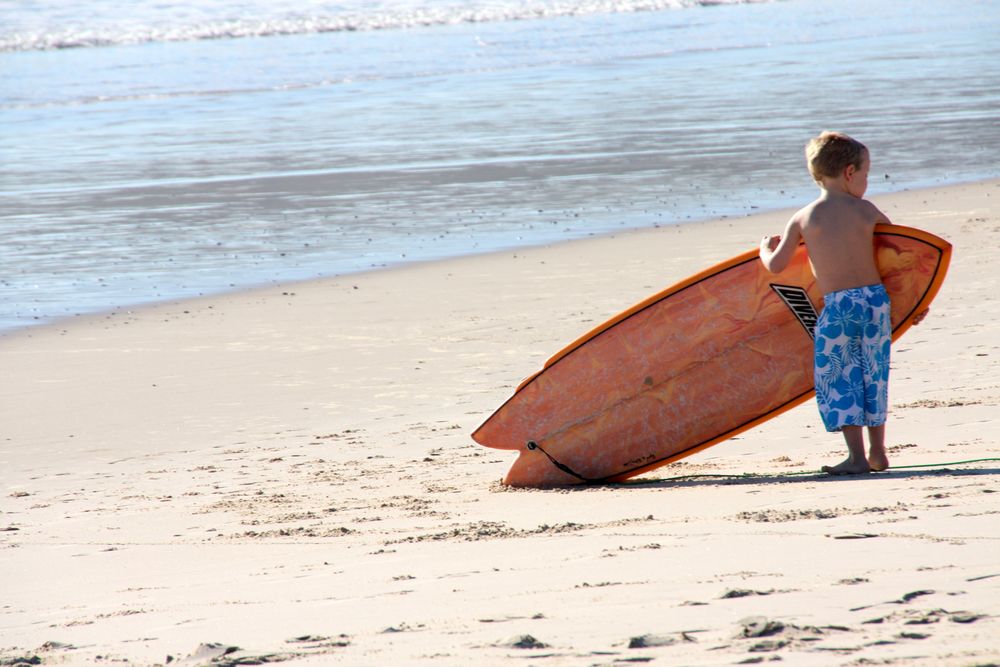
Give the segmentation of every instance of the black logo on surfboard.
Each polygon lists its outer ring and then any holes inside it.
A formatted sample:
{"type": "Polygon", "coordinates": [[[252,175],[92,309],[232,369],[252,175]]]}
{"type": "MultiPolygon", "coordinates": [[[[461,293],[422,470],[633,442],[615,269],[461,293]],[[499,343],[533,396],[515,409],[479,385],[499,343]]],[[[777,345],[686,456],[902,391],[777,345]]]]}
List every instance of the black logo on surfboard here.
{"type": "Polygon", "coordinates": [[[794,314],[796,318],[802,325],[810,337],[814,340],[814,331],[818,316],[817,312],[809,298],[805,289],[800,287],[772,284],[770,286],[794,314]]]}

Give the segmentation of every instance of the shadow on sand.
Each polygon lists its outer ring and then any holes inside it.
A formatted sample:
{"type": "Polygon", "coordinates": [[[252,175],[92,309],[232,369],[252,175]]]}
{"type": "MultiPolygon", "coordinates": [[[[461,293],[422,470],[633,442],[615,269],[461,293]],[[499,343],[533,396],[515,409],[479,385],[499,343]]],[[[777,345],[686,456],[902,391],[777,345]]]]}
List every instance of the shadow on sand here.
{"type": "MultiPolygon", "coordinates": [[[[811,483],[864,482],[873,483],[890,480],[951,477],[986,476],[1000,476],[1000,468],[952,468],[944,466],[939,468],[927,468],[912,470],[902,468],[891,468],[883,472],[854,475],[833,476],[819,471],[787,474],[758,474],[750,473],[726,475],[722,474],[695,474],[665,478],[638,478],[624,482],[602,485],[611,488],[663,488],[715,486],[811,483]]],[[[571,488],[594,488],[592,485],[571,488]]]]}

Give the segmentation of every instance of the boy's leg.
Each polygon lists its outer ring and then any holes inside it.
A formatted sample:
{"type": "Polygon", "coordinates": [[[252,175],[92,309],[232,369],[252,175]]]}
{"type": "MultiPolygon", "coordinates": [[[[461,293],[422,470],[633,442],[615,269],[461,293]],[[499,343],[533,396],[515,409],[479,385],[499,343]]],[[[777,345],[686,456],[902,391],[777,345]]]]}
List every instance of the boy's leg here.
{"type": "Polygon", "coordinates": [[[890,466],[885,448],[885,424],[868,428],[869,444],[869,451],[868,462],[872,471],[881,471],[885,470],[890,466]]]}
{"type": "Polygon", "coordinates": [[[865,454],[863,427],[859,426],[843,426],[842,432],[849,451],[849,457],[841,463],[834,466],[822,466],[821,471],[833,475],[861,474],[870,472],[871,468],[865,454]]]}
{"type": "Polygon", "coordinates": [[[881,471],[890,467],[885,447],[885,424],[888,412],[888,382],[890,369],[891,339],[891,310],[888,296],[881,285],[870,289],[868,304],[870,308],[870,322],[874,327],[866,327],[863,339],[864,357],[871,360],[871,365],[865,367],[865,423],[880,425],[868,427],[869,452],[868,461],[872,470],[881,471]]]}

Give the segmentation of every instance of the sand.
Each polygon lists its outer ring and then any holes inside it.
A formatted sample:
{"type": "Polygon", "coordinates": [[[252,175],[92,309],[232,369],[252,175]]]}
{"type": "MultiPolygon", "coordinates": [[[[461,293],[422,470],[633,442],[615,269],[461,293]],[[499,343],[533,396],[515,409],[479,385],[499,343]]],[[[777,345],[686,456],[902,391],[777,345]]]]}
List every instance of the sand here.
{"type": "Polygon", "coordinates": [[[477,446],[468,435],[547,356],[614,313],[697,270],[752,247],[763,234],[779,232],[789,211],[663,228],[83,317],[0,336],[0,664],[177,664],[536,665],[723,665],[781,661],[794,665],[979,665],[1000,663],[1000,310],[996,253],[1000,243],[1000,180],[872,197],[894,220],[940,234],[956,245],[951,271],[926,323],[908,332],[894,347],[889,436],[892,465],[933,465],[847,479],[797,474],[842,460],[842,442],[822,431],[812,402],[683,462],[649,473],[637,486],[513,491],[498,485],[513,455],[477,446]],[[757,478],[668,480],[683,473],[744,474],[757,478]],[[995,459],[972,464],[935,465],[972,459],[995,459]]]}

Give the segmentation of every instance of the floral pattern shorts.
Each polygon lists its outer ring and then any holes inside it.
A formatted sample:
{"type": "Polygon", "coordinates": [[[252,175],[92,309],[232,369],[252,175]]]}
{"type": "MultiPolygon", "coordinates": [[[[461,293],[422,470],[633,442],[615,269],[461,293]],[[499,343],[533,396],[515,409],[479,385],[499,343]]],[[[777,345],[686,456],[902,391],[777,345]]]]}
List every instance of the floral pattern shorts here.
{"type": "Polygon", "coordinates": [[[878,426],[886,422],[888,407],[888,383],[890,360],[891,326],[889,297],[881,284],[832,292],[824,296],[824,307],[815,326],[815,362],[814,375],[817,403],[826,429],[831,432],[840,431],[844,425],[878,426]]]}

